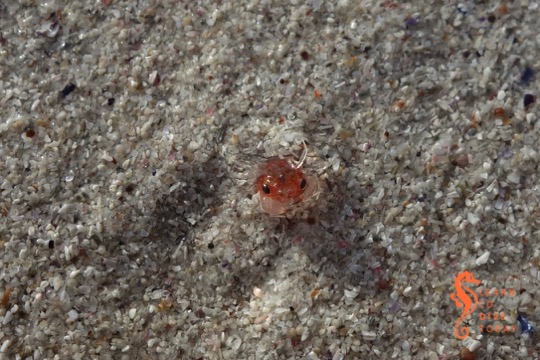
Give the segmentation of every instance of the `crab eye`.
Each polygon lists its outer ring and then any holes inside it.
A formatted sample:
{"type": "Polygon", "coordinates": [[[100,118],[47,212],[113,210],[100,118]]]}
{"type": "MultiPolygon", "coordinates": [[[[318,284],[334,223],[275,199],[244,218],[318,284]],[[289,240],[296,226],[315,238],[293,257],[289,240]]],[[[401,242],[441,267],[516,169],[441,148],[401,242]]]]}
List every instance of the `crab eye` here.
{"type": "Polygon", "coordinates": [[[263,184],[262,187],[262,191],[266,194],[270,194],[270,188],[267,184],[263,184]]]}
{"type": "Polygon", "coordinates": [[[305,179],[302,179],[300,183],[300,189],[304,189],[306,187],[307,183],[305,179]]]}

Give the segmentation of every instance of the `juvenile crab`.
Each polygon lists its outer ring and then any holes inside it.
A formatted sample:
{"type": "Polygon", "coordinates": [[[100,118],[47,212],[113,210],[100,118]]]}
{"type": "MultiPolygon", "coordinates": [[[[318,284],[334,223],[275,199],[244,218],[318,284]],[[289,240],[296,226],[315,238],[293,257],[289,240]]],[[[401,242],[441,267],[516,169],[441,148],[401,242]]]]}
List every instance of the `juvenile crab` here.
{"type": "Polygon", "coordinates": [[[262,210],[272,216],[278,216],[284,214],[297,204],[306,201],[316,195],[319,187],[317,176],[304,171],[302,167],[307,155],[307,149],[304,144],[304,149],[299,161],[295,160],[294,156],[280,157],[271,157],[259,166],[258,173],[255,183],[256,189],[260,202],[262,210]]]}

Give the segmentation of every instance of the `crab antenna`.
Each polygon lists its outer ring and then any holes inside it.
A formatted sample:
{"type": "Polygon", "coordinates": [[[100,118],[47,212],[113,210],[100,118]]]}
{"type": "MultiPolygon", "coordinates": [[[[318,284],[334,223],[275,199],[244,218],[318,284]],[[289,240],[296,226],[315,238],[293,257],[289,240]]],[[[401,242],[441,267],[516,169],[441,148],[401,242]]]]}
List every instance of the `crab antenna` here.
{"type": "Polygon", "coordinates": [[[307,152],[308,152],[306,144],[304,140],[302,140],[303,147],[303,151],[299,161],[296,163],[295,168],[300,168],[305,160],[307,156],[307,152]]]}

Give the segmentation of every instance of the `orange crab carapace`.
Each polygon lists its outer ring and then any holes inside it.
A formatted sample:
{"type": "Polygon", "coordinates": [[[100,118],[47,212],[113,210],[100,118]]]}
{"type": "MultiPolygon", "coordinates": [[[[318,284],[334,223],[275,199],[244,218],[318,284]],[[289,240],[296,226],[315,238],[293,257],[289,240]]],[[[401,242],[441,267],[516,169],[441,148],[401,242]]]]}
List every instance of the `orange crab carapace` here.
{"type": "Polygon", "coordinates": [[[275,157],[268,158],[259,168],[259,174],[256,180],[256,186],[262,210],[273,216],[281,215],[285,213],[296,204],[307,200],[316,194],[318,187],[318,181],[316,176],[308,173],[301,168],[307,154],[307,149],[304,148],[300,161],[295,161],[293,156],[283,157],[285,158],[275,157]]]}

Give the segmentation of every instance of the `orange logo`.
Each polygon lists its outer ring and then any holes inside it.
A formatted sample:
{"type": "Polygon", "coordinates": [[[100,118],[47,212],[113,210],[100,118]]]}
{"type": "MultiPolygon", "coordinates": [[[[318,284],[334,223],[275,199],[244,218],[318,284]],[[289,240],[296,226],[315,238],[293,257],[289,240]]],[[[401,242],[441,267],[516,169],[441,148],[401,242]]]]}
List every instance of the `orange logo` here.
{"type": "Polygon", "coordinates": [[[458,308],[463,308],[462,313],[455,323],[454,328],[454,333],[457,339],[462,340],[469,336],[469,330],[467,326],[461,326],[465,318],[473,313],[478,305],[478,297],[476,293],[468,287],[463,284],[470,283],[477,285],[481,284],[481,282],[475,278],[471,272],[465,271],[457,275],[454,283],[455,293],[450,294],[450,297],[455,303],[458,308]]]}
{"type": "MultiPolygon", "coordinates": [[[[462,340],[468,337],[470,333],[469,328],[463,324],[464,320],[471,315],[477,308],[480,305],[489,309],[493,309],[495,303],[488,297],[501,296],[516,296],[516,291],[513,289],[495,289],[491,292],[486,290],[477,292],[465,284],[481,285],[481,281],[475,278],[471,271],[463,271],[456,276],[454,283],[455,292],[450,294],[450,299],[452,299],[458,308],[462,309],[461,314],[454,324],[454,333],[457,339],[462,340]],[[479,295],[488,299],[479,301],[479,295]]],[[[505,326],[479,325],[481,331],[502,333],[500,332],[515,332],[515,325],[505,326]]],[[[479,317],[480,321],[489,320],[505,320],[505,312],[480,312],[479,317]]]]}

